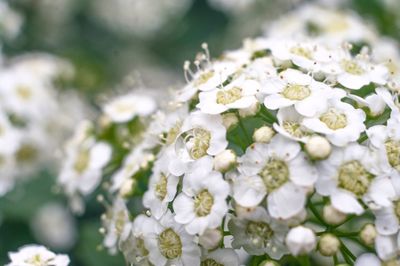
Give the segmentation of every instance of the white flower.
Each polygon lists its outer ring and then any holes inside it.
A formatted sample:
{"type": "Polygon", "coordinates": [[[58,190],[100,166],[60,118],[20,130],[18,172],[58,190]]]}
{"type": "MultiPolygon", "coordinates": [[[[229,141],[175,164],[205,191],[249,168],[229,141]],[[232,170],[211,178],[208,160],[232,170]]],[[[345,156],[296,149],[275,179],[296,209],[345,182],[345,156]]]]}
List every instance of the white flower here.
{"type": "Polygon", "coordinates": [[[173,214],[169,211],[159,220],[156,226],[152,226],[149,233],[146,236],[144,240],[146,246],[149,252],[149,259],[151,263],[158,266],[175,265],[200,265],[200,249],[194,241],[194,236],[189,235],[185,230],[184,226],[175,222],[173,214]]]}
{"type": "Polygon", "coordinates": [[[73,196],[77,193],[84,195],[91,193],[97,186],[101,180],[102,168],[107,164],[111,157],[111,147],[107,144],[103,142],[98,142],[89,134],[92,129],[92,125],[86,122],[82,122],[79,126],[74,136],[66,146],[66,158],[60,173],[58,181],[65,189],[67,195],[73,196]]]}
{"type": "Polygon", "coordinates": [[[142,94],[132,93],[133,94],[123,95],[118,97],[112,100],[103,107],[103,111],[113,122],[120,123],[128,122],[137,116],[144,117],[148,116],[154,112],[156,108],[156,103],[154,99],[148,96],[142,94]]]}
{"type": "Polygon", "coordinates": [[[128,237],[120,240],[119,244],[119,248],[123,253],[127,262],[132,263],[135,265],[148,266],[150,265],[148,258],[149,251],[144,240],[153,229],[158,226],[157,221],[153,218],[140,214],[135,219],[131,227],[131,231],[128,237]]]}
{"type": "Polygon", "coordinates": [[[130,223],[129,212],[124,201],[118,197],[114,202],[113,205],[108,208],[106,213],[102,217],[103,225],[106,231],[106,234],[103,242],[104,246],[108,248],[110,252],[115,253],[119,240],[124,240],[128,237],[131,230],[132,223],[130,223]]]}
{"type": "Polygon", "coordinates": [[[269,144],[259,143],[255,143],[248,148],[243,156],[238,159],[240,175],[234,182],[233,189],[233,197],[240,205],[250,207],[255,206],[261,202],[267,194],[267,200],[268,210],[272,217],[277,218],[287,219],[301,212],[304,207],[306,199],[306,188],[312,187],[317,178],[317,171],[310,163],[305,155],[300,152],[300,145],[279,135],[273,138],[269,144]]]}
{"type": "Polygon", "coordinates": [[[13,188],[16,181],[17,172],[17,168],[15,160],[15,158],[6,154],[1,154],[0,152],[0,173],[1,171],[0,180],[0,196],[3,196],[13,188]]]}
{"type": "Polygon", "coordinates": [[[329,51],[325,47],[318,44],[319,43],[307,42],[308,41],[299,42],[287,40],[277,40],[273,39],[268,43],[268,48],[271,49],[271,52],[275,59],[282,61],[291,61],[295,65],[307,70],[311,70],[316,72],[329,65],[332,63],[332,57],[329,51]]]}
{"type": "Polygon", "coordinates": [[[347,88],[355,90],[359,89],[364,86],[369,84],[372,82],[381,85],[385,85],[389,77],[389,71],[385,66],[381,65],[372,64],[368,61],[360,58],[353,58],[346,53],[339,57],[337,63],[339,72],[335,73],[337,76],[337,80],[339,83],[347,88]]]}
{"type": "Polygon", "coordinates": [[[39,265],[44,266],[68,266],[70,262],[69,256],[60,254],[56,254],[42,246],[36,245],[27,245],[20,248],[18,252],[10,252],[9,257],[11,261],[7,266],[35,266],[39,265]]]}
{"type": "Polygon", "coordinates": [[[290,229],[289,233],[287,234],[285,242],[287,246],[290,251],[294,256],[303,255],[307,254],[311,252],[315,249],[317,243],[315,234],[312,230],[306,227],[301,226],[297,226],[297,227],[290,229]]]}
{"type": "Polygon", "coordinates": [[[47,81],[35,76],[31,73],[27,71],[8,69],[0,72],[0,80],[2,81],[0,85],[0,100],[6,111],[24,119],[32,119],[40,121],[43,121],[47,114],[51,114],[57,109],[55,98],[49,86],[50,85],[47,81]]]}
{"type": "Polygon", "coordinates": [[[212,265],[235,266],[239,266],[239,258],[238,254],[233,250],[235,249],[225,248],[224,249],[220,248],[222,249],[217,249],[204,255],[201,260],[201,265],[212,265]]]}
{"type": "Polygon", "coordinates": [[[53,248],[61,249],[65,250],[71,248],[75,242],[77,237],[77,233],[75,221],[73,217],[67,208],[60,204],[55,202],[50,202],[52,203],[47,203],[37,211],[31,222],[31,227],[36,238],[53,248]]]}
{"type": "Polygon", "coordinates": [[[176,194],[177,190],[177,186],[180,178],[169,173],[168,168],[169,160],[171,160],[171,155],[170,157],[166,151],[155,163],[153,169],[153,173],[149,181],[149,188],[146,192],[143,197],[143,205],[148,208],[150,208],[152,214],[156,219],[160,219],[163,214],[167,211],[168,205],[174,198],[176,194]]]}
{"type": "Polygon", "coordinates": [[[139,145],[133,148],[132,150],[125,158],[122,166],[119,170],[115,172],[111,178],[111,183],[110,192],[114,192],[120,189],[125,182],[130,179],[133,175],[139,171],[141,167],[154,159],[154,155],[148,151],[146,145],[139,145]]]}
{"type": "Polygon", "coordinates": [[[294,106],[298,113],[304,116],[310,117],[315,115],[319,111],[325,108],[327,95],[330,89],[328,85],[314,80],[312,77],[297,70],[291,69],[287,69],[280,73],[280,82],[275,82],[274,84],[276,92],[265,97],[264,104],[268,109],[275,110],[283,107],[294,106]]]}
{"type": "Polygon", "coordinates": [[[0,110],[0,154],[5,154],[10,155],[16,152],[19,147],[21,144],[21,138],[22,136],[20,130],[19,130],[12,125],[9,120],[4,113],[0,110]]]}
{"type": "Polygon", "coordinates": [[[326,107],[317,113],[315,117],[311,118],[304,118],[302,125],[311,130],[325,135],[328,140],[334,145],[342,147],[349,143],[357,140],[362,132],[366,129],[364,123],[366,117],[365,113],[360,109],[355,109],[352,105],[345,103],[339,100],[345,95],[342,93],[335,93],[335,95],[330,98],[326,107]]]}
{"type": "Polygon", "coordinates": [[[232,244],[235,249],[242,247],[251,255],[262,255],[266,253],[273,259],[280,259],[283,255],[287,253],[287,249],[284,244],[284,239],[288,230],[287,226],[279,223],[268,215],[266,210],[259,206],[245,216],[238,218],[232,218],[228,224],[229,231],[232,233],[234,238],[232,244]]]}
{"type": "Polygon", "coordinates": [[[234,63],[229,61],[225,62],[208,62],[206,66],[193,74],[189,69],[189,65],[185,65],[185,70],[192,74],[192,80],[182,90],[178,92],[177,100],[180,102],[185,102],[189,100],[199,91],[210,91],[215,89],[223,84],[228,78],[232,74],[237,70],[239,66],[234,63]]]}
{"type": "Polygon", "coordinates": [[[226,199],[230,191],[229,184],[225,181],[224,181],[221,173],[214,171],[208,171],[212,166],[212,159],[209,157],[204,157],[197,162],[194,166],[194,170],[184,176],[182,192],[174,199],[173,207],[176,214],[175,219],[179,224],[184,224],[186,229],[189,234],[202,234],[208,228],[215,228],[221,224],[223,218],[228,211],[228,207],[226,203],[226,199]]]}
{"type": "Polygon", "coordinates": [[[200,92],[199,97],[199,103],[197,106],[203,113],[212,114],[218,114],[226,111],[232,109],[242,109],[249,108],[257,102],[255,95],[257,91],[260,86],[258,82],[251,80],[245,79],[243,75],[233,81],[227,85],[210,91],[200,92]]]}
{"type": "Polygon", "coordinates": [[[204,114],[200,112],[193,112],[184,122],[181,128],[180,134],[176,140],[175,146],[176,158],[172,158],[169,168],[170,172],[178,177],[187,171],[188,163],[192,162],[206,155],[216,155],[225,150],[228,144],[226,137],[226,128],[223,126],[221,116],[204,114]]]}
{"type": "Polygon", "coordinates": [[[360,215],[365,211],[357,199],[362,199],[368,192],[377,172],[374,163],[374,156],[366,147],[353,143],[344,148],[334,148],[329,158],[318,163],[319,178],[316,184],[317,191],[322,195],[330,197],[333,207],[343,213],[360,215]]]}
{"type": "Polygon", "coordinates": [[[277,113],[277,117],[278,123],[274,123],[273,126],[276,131],[282,135],[290,139],[303,142],[307,141],[312,132],[301,124],[304,118],[304,117],[299,114],[293,107],[287,107],[285,108],[281,108],[277,113]]]}

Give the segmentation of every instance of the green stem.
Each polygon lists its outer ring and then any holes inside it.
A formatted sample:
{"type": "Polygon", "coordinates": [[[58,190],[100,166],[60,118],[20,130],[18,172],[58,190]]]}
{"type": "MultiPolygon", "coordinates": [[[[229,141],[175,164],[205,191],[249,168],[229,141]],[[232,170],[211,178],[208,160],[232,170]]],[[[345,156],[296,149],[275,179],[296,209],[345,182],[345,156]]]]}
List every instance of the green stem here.
{"type": "Polygon", "coordinates": [[[298,257],[299,262],[301,266],[311,266],[309,258],[306,254],[305,256],[302,256],[298,257]]]}
{"type": "Polygon", "coordinates": [[[351,261],[355,261],[356,260],[356,256],[350,251],[344,243],[345,242],[341,241],[341,250],[342,250],[353,260],[351,261]]]}
{"type": "Polygon", "coordinates": [[[339,264],[338,257],[336,253],[333,257],[333,259],[334,265],[335,265],[339,264]]]}
{"type": "Polygon", "coordinates": [[[327,227],[329,226],[323,219],[320,215],[318,211],[310,200],[307,205],[308,205],[309,208],[313,214],[318,220],[321,224],[327,227]]]}

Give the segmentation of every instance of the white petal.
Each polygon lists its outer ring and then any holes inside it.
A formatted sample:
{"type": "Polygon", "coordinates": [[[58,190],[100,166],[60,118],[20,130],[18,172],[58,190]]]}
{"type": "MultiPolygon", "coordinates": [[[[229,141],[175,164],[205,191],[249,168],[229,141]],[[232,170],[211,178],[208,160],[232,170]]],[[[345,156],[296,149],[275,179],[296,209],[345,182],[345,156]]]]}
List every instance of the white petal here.
{"type": "Polygon", "coordinates": [[[342,212],[348,214],[355,214],[359,215],[363,213],[364,211],[363,207],[361,205],[357,200],[354,195],[349,192],[342,190],[337,190],[336,192],[331,195],[331,200],[333,207],[342,212]]]}

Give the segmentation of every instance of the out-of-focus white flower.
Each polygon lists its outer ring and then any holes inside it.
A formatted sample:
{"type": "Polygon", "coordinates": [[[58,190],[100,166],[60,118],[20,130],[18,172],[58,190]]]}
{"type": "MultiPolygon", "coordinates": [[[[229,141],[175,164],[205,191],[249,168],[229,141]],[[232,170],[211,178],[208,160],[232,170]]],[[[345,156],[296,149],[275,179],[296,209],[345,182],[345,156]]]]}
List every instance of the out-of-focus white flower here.
{"type": "Polygon", "coordinates": [[[77,233],[74,220],[72,216],[69,211],[65,207],[60,204],[56,203],[48,203],[40,208],[33,218],[31,226],[35,235],[39,240],[52,248],[66,250],[72,247],[75,242],[77,237],[77,233]]]}
{"type": "Polygon", "coordinates": [[[0,37],[4,37],[8,39],[12,39],[16,37],[20,31],[24,20],[22,16],[10,7],[6,1],[2,1],[1,3],[0,1],[0,37]]]}
{"type": "Polygon", "coordinates": [[[101,179],[102,168],[107,164],[111,157],[111,147],[107,144],[103,142],[97,142],[91,135],[92,126],[88,121],[83,121],[77,129],[73,137],[65,147],[65,151],[66,157],[58,179],[59,184],[65,189],[65,193],[71,197],[74,197],[80,194],[83,195],[87,195],[93,191],[97,186],[101,179]]]}
{"type": "Polygon", "coordinates": [[[155,111],[156,107],[156,103],[153,98],[145,95],[137,94],[131,94],[118,97],[112,100],[108,103],[103,106],[103,111],[113,122],[120,123],[127,122],[131,120],[137,116],[143,117],[144,116],[148,116],[155,111]]]}
{"type": "Polygon", "coordinates": [[[354,265],[357,266],[362,266],[366,265],[371,266],[382,266],[381,262],[378,257],[374,254],[370,253],[365,253],[363,254],[357,258],[354,265]]]}
{"type": "Polygon", "coordinates": [[[131,230],[132,225],[130,222],[129,213],[124,201],[118,197],[114,202],[113,205],[108,208],[106,213],[102,217],[103,227],[106,231],[106,233],[103,244],[112,252],[115,253],[118,245],[118,241],[124,240],[128,237],[131,230]]]}
{"type": "Polygon", "coordinates": [[[140,37],[151,37],[165,26],[172,20],[182,16],[190,6],[192,2],[191,0],[179,0],[167,1],[163,0],[158,2],[156,6],[145,0],[118,0],[111,3],[107,0],[97,0],[93,1],[90,1],[90,7],[94,18],[115,32],[130,35],[136,35],[140,37]]]}
{"type": "Polygon", "coordinates": [[[287,235],[286,238],[285,242],[290,252],[295,256],[308,254],[309,253],[315,249],[317,243],[315,234],[312,230],[306,227],[301,226],[297,226],[299,227],[292,228],[287,235]]]}
{"type": "Polygon", "coordinates": [[[7,266],[35,266],[39,265],[44,266],[68,266],[70,261],[68,255],[56,254],[46,248],[42,246],[36,245],[28,245],[20,248],[18,252],[10,252],[9,257],[11,261],[7,266]]]}

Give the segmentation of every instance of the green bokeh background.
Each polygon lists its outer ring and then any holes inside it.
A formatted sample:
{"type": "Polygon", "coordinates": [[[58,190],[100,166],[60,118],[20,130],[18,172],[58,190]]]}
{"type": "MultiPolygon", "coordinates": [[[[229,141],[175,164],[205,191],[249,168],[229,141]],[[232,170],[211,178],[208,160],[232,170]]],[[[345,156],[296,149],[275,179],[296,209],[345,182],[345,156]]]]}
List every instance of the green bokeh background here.
{"type": "MultiPolygon", "coordinates": [[[[193,59],[202,42],[208,42],[212,55],[217,56],[222,50],[236,48],[241,44],[242,38],[256,36],[261,33],[261,21],[266,20],[273,20],[296,6],[289,1],[258,0],[257,7],[242,14],[234,16],[229,16],[219,11],[214,10],[203,0],[196,0],[184,16],[171,22],[157,34],[146,39],[116,34],[93,21],[87,13],[89,0],[69,0],[77,3],[70,19],[65,28],[56,29],[62,33],[49,41],[49,25],[44,25],[36,7],[38,0],[13,0],[9,3],[26,17],[22,32],[15,40],[5,43],[3,49],[6,56],[13,56],[28,52],[44,51],[67,58],[73,63],[77,74],[73,83],[74,87],[79,88],[89,102],[95,104],[97,95],[101,93],[113,94],[112,88],[134,70],[141,74],[141,66],[149,61],[176,75],[177,79],[172,81],[177,84],[184,82],[182,67],[183,62],[188,59],[193,59]]],[[[31,175],[36,177],[21,184],[12,192],[0,199],[0,266],[7,262],[7,251],[14,251],[24,244],[39,243],[30,230],[29,222],[36,211],[48,201],[67,202],[62,196],[51,192],[56,176],[55,172],[45,171],[31,175]]],[[[73,266],[98,266],[125,265],[121,256],[109,256],[106,251],[97,249],[103,238],[98,231],[100,224],[99,216],[105,209],[92,198],[88,204],[86,213],[81,217],[77,217],[79,238],[75,247],[69,251],[73,266]]],[[[347,2],[348,7],[359,13],[363,17],[373,23],[383,34],[400,39],[398,10],[387,11],[380,0],[355,0],[347,2]]],[[[157,84],[158,88],[163,89],[163,85],[157,84]]],[[[171,84],[165,84],[165,88],[171,84]]]]}

